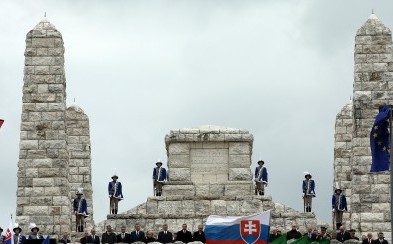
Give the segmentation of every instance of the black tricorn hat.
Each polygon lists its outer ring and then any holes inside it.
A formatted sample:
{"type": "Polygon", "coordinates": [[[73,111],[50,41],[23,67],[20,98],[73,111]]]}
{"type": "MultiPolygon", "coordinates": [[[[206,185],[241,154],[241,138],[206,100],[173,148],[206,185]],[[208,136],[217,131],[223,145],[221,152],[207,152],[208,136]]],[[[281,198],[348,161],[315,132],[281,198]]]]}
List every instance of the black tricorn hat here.
{"type": "Polygon", "coordinates": [[[263,165],[264,163],[264,161],[263,160],[259,160],[257,163],[259,164],[257,165],[263,165]]]}

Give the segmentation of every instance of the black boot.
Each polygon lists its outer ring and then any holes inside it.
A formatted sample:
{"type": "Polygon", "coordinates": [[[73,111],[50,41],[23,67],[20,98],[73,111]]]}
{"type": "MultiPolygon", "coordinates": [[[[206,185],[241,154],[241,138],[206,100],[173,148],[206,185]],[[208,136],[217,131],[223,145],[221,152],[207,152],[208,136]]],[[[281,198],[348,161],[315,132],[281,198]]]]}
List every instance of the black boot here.
{"type": "Polygon", "coordinates": [[[259,190],[255,189],[255,195],[258,195],[258,191],[259,190]]]}
{"type": "Polygon", "coordinates": [[[114,212],[114,214],[117,214],[118,213],[118,209],[115,209],[114,212]]]}
{"type": "Polygon", "coordinates": [[[80,230],[82,230],[79,232],[84,232],[84,226],[80,226],[80,230]]]}
{"type": "Polygon", "coordinates": [[[81,227],[82,226],[77,226],[77,232],[82,232],[81,227]]]}
{"type": "Polygon", "coordinates": [[[264,191],[260,191],[259,193],[262,197],[264,195],[264,191]]]}
{"type": "Polygon", "coordinates": [[[114,214],[115,212],[115,210],[113,209],[111,209],[111,214],[114,214]]]}
{"type": "Polygon", "coordinates": [[[340,223],[336,223],[336,230],[338,230],[342,224],[340,223]]]}

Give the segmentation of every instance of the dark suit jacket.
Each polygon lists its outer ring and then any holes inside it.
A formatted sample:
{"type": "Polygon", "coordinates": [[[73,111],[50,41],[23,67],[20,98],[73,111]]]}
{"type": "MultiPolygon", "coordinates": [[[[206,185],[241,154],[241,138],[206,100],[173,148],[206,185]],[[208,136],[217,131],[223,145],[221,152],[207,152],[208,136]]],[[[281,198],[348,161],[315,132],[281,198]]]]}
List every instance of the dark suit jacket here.
{"type": "Polygon", "coordinates": [[[93,240],[93,236],[89,235],[91,236],[88,236],[87,241],[87,243],[100,244],[100,240],[99,236],[95,235],[93,240]]]}
{"type": "Polygon", "coordinates": [[[372,243],[375,244],[388,244],[388,243],[384,238],[382,242],[379,241],[379,239],[375,239],[375,241],[374,239],[372,243]]]}
{"type": "Polygon", "coordinates": [[[181,231],[177,232],[176,241],[181,241],[185,243],[191,242],[193,241],[192,239],[192,235],[190,231],[186,231],[184,234],[182,229],[181,231]]]}
{"type": "Polygon", "coordinates": [[[130,234],[130,243],[137,242],[135,241],[139,241],[143,242],[145,239],[145,233],[143,231],[139,231],[139,233],[140,234],[136,235],[136,231],[132,231],[130,234]]]}
{"type": "Polygon", "coordinates": [[[108,233],[106,232],[102,234],[101,243],[107,243],[111,244],[116,243],[117,239],[116,241],[116,234],[112,232],[108,233]]]}
{"type": "Polygon", "coordinates": [[[344,233],[338,232],[336,234],[336,240],[341,241],[339,242],[343,242],[350,239],[350,235],[349,232],[345,231],[344,233]]]}
{"type": "Polygon", "coordinates": [[[204,231],[203,230],[200,234],[199,231],[197,231],[193,233],[193,241],[199,241],[203,243],[206,243],[206,240],[204,231]]]}
{"type": "Polygon", "coordinates": [[[82,244],[86,244],[87,242],[87,238],[86,237],[82,237],[80,240],[80,243],[82,244]]]}
{"type": "Polygon", "coordinates": [[[311,237],[310,239],[309,234],[307,231],[304,235],[304,236],[308,236],[308,240],[316,240],[317,239],[317,235],[315,233],[311,233],[311,237]]]}
{"type": "Polygon", "coordinates": [[[165,236],[164,231],[162,231],[158,233],[158,236],[157,241],[163,243],[172,243],[173,241],[173,236],[171,232],[167,231],[167,232],[165,236]]]}
{"type": "Polygon", "coordinates": [[[125,234],[123,240],[122,237],[122,233],[121,233],[117,235],[117,242],[120,243],[130,243],[131,241],[131,237],[129,233],[123,233],[125,234]]]}
{"type": "Polygon", "coordinates": [[[370,243],[369,243],[368,238],[364,240],[363,239],[362,244],[371,244],[374,242],[374,239],[371,239],[370,243]]]}

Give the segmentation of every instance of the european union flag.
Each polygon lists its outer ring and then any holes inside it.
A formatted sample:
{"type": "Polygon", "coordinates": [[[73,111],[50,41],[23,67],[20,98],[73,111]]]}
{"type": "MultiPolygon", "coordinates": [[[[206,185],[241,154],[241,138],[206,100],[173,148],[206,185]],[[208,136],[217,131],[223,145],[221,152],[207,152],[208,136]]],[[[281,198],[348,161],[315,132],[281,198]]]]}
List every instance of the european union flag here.
{"type": "Polygon", "coordinates": [[[389,140],[389,129],[388,131],[389,124],[388,120],[391,109],[391,105],[386,105],[381,107],[377,116],[376,117],[375,121],[370,134],[370,144],[372,155],[372,161],[371,168],[370,172],[377,172],[389,170],[389,165],[390,165],[389,161],[390,157],[389,149],[390,145],[389,140]]]}

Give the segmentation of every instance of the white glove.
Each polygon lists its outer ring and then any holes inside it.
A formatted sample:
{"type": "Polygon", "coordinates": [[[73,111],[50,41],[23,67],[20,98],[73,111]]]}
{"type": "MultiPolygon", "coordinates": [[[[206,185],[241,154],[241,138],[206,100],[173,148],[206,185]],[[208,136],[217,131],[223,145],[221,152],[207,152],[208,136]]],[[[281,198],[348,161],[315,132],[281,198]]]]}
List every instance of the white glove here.
{"type": "Polygon", "coordinates": [[[302,197],[303,199],[305,195],[305,194],[303,192],[302,197]]]}
{"type": "Polygon", "coordinates": [[[335,211],[334,207],[332,210],[333,214],[335,211]]]}

